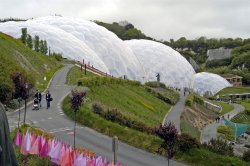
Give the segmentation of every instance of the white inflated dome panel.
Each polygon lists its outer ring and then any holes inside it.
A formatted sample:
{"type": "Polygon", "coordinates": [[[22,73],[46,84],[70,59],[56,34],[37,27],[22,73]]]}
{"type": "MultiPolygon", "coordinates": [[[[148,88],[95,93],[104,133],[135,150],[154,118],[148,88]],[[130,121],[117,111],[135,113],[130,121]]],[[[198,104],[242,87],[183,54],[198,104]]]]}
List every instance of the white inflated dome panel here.
{"type": "Polygon", "coordinates": [[[221,90],[227,87],[231,87],[232,85],[224,78],[216,74],[204,72],[200,72],[202,73],[197,73],[195,76],[194,83],[193,87],[194,91],[201,95],[203,95],[207,92],[212,93],[210,94],[214,95],[221,90]]]}
{"type": "Polygon", "coordinates": [[[187,60],[181,55],[176,51],[169,47],[161,43],[149,40],[129,40],[125,42],[132,50],[142,64],[145,71],[146,77],[146,81],[155,81],[157,73],[161,74],[160,75],[161,82],[163,82],[168,86],[182,88],[191,88],[195,72],[193,68],[187,60]]]}
{"type": "Polygon", "coordinates": [[[126,75],[130,79],[142,80],[143,74],[144,76],[143,70],[138,60],[134,55],[131,49],[120,39],[112,32],[101,26],[100,26],[93,22],[84,20],[79,18],[65,17],[52,16],[44,17],[34,19],[28,21],[36,23],[50,25],[65,31],[70,34],[75,36],[75,37],[83,42],[96,53],[99,57],[105,64],[113,76],[120,77],[126,75]]]}
{"type": "Polygon", "coordinates": [[[33,22],[25,21],[27,22],[12,22],[0,23],[0,31],[16,38],[20,38],[21,34],[21,28],[27,28],[28,34],[29,34],[34,38],[37,34],[41,40],[46,40],[48,45],[50,48],[52,52],[61,53],[66,58],[82,61],[83,58],[90,62],[92,64],[97,68],[105,72],[110,72],[104,63],[95,52],[91,49],[84,43],[74,36],[58,28],[48,25],[44,24],[40,24],[33,22]]]}

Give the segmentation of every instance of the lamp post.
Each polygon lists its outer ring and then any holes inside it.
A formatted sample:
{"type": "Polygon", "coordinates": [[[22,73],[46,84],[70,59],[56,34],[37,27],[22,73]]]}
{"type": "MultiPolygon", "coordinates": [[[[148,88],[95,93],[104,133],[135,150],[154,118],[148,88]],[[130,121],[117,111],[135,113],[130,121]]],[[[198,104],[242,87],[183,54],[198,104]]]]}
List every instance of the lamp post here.
{"type": "Polygon", "coordinates": [[[21,98],[20,96],[18,99],[19,107],[19,111],[18,124],[18,128],[19,130],[20,118],[20,103],[22,99],[21,98]]]}
{"type": "Polygon", "coordinates": [[[26,82],[25,87],[25,91],[26,89],[25,94],[25,106],[24,119],[23,124],[25,124],[26,118],[27,105],[28,91],[28,85],[26,82]]]}

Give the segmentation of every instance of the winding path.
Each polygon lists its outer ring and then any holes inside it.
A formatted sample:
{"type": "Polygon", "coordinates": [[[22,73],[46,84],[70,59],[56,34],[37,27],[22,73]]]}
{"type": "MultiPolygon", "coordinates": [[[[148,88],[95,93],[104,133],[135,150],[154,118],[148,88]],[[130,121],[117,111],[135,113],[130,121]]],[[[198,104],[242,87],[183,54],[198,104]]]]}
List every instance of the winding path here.
{"type": "MultiPolygon", "coordinates": [[[[27,113],[27,117],[26,122],[33,126],[39,127],[47,131],[52,133],[59,139],[66,143],[73,144],[73,128],[74,124],[63,112],[61,108],[61,104],[64,98],[69,94],[73,87],[71,86],[65,85],[66,77],[67,73],[73,65],[67,65],[56,73],[50,85],[49,89],[53,97],[53,101],[51,104],[51,108],[47,110],[45,107],[45,101],[43,96],[42,110],[41,108],[39,111],[32,111],[32,104],[28,106],[27,113]]],[[[106,158],[111,161],[113,157],[112,146],[112,138],[101,134],[87,127],[78,124],[76,131],[76,147],[83,147],[89,149],[106,158]]],[[[118,156],[118,161],[125,165],[134,166],[162,166],[167,164],[167,160],[164,157],[146,152],[119,141],[118,156]]],[[[8,113],[8,118],[10,126],[13,128],[17,126],[18,112],[8,113]]],[[[184,164],[171,160],[170,162],[172,166],[180,166],[184,165],[184,164]]],[[[21,119],[23,119],[23,110],[21,114],[21,119]]]]}
{"type": "Polygon", "coordinates": [[[165,117],[165,124],[169,122],[173,122],[179,133],[181,133],[180,126],[180,119],[181,115],[184,110],[185,104],[186,96],[184,96],[184,92],[182,90],[180,93],[180,97],[178,103],[177,101],[176,105],[172,106],[170,110],[165,117]]]}
{"type": "MultiPolygon", "coordinates": [[[[214,122],[210,124],[209,124],[203,128],[201,132],[201,136],[200,140],[202,143],[210,141],[212,138],[216,138],[217,136],[217,127],[225,124],[224,123],[222,120],[218,123],[214,122]]],[[[224,117],[227,118],[229,114],[231,119],[233,116],[234,118],[234,116],[243,111],[244,111],[244,107],[241,105],[237,104],[233,104],[234,108],[231,112],[225,114],[224,117]]]]}

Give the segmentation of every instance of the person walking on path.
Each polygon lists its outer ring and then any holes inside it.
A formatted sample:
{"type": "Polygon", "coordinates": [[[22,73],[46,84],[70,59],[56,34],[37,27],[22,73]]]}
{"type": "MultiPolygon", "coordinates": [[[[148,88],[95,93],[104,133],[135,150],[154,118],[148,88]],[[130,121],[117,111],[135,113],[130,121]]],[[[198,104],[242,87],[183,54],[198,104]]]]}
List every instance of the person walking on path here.
{"type": "Polygon", "coordinates": [[[50,103],[52,100],[52,99],[51,95],[49,91],[47,91],[46,96],[47,109],[50,108],[50,103]]]}
{"type": "Polygon", "coordinates": [[[38,89],[35,95],[35,98],[39,101],[39,105],[41,109],[41,105],[42,95],[41,93],[38,89]]]}

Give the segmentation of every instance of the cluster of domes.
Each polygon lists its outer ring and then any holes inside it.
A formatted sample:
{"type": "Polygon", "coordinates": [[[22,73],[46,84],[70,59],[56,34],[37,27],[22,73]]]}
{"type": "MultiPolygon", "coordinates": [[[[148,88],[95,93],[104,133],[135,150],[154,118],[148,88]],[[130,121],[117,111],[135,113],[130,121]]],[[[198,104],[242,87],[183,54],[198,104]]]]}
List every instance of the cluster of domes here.
{"type": "Polygon", "coordinates": [[[160,74],[161,83],[162,81],[168,86],[182,88],[191,88],[202,94],[208,91],[215,93],[219,90],[229,85],[225,83],[221,84],[216,84],[216,80],[221,81],[221,76],[214,77],[209,74],[195,74],[194,70],[188,61],[176,51],[169,47],[161,43],[149,40],[135,40],[123,41],[120,39],[113,33],[93,22],[70,17],[49,16],[29,20],[21,22],[10,22],[0,23],[0,31],[19,39],[21,35],[21,28],[27,28],[29,34],[33,37],[37,34],[42,40],[46,40],[52,52],[62,53],[65,58],[74,59],[80,61],[84,60],[84,62],[89,63],[100,70],[116,77],[123,77],[125,74],[128,79],[138,80],[143,82],[156,80],[156,75],[160,74]]]}

